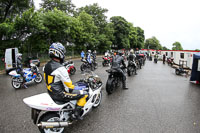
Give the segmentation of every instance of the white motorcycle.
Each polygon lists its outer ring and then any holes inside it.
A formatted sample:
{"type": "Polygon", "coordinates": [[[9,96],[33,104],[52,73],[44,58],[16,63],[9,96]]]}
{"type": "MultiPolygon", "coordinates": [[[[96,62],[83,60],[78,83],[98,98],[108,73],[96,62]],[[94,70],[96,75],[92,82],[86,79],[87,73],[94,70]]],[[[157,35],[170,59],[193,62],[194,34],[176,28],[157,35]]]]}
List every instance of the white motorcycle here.
{"type": "MultiPolygon", "coordinates": [[[[77,101],[78,100],[72,100],[66,103],[59,103],[52,100],[48,93],[44,93],[37,95],[33,96],[23,99],[24,103],[28,105],[32,109],[32,113],[31,116],[33,121],[38,127],[41,133],[60,133],[64,132],[65,127],[73,123],[74,119],[74,111],[77,101]]],[[[101,80],[97,75],[93,74],[85,74],[85,78],[77,83],[79,89],[83,90],[88,92],[88,97],[87,101],[85,105],[82,109],[81,117],[85,116],[92,108],[95,108],[99,106],[101,102],[102,96],[101,87],[102,89],[102,82],[101,80]]]]}

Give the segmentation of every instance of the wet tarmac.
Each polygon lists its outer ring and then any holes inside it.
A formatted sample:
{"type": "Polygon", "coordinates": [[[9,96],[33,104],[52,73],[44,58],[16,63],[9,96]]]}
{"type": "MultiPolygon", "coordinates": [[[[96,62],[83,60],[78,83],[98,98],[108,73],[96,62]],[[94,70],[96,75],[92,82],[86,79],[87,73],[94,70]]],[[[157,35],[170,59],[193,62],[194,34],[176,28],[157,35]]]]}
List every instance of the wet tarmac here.
{"type": "MultiPolygon", "coordinates": [[[[103,89],[103,98],[101,104],[98,108],[92,110],[89,114],[85,116],[83,120],[79,121],[68,127],[65,131],[67,133],[200,133],[200,86],[193,84],[189,82],[189,77],[175,75],[175,70],[166,64],[165,65],[160,62],[156,64],[151,61],[146,61],[146,64],[138,71],[138,75],[134,75],[130,77],[127,77],[127,84],[128,90],[117,89],[112,95],[106,95],[105,86],[108,74],[104,71],[110,67],[102,67],[101,62],[101,58],[99,58],[99,66],[95,73],[100,76],[104,84],[103,89]]],[[[31,109],[22,102],[23,98],[38,94],[46,91],[46,87],[44,82],[37,84],[33,83],[28,85],[28,89],[24,89],[24,88],[16,90],[12,87],[10,76],[0,75],[0,133],[35,133],[39,132],[37,128],[33,123],[31,119],[31,109]]],[[[76,74],[71,76],[72,81],[74,82],[79,80],[81,76],[80,66],[81,62],[78,60],[74,60],[77,69],[76,74]]]]}

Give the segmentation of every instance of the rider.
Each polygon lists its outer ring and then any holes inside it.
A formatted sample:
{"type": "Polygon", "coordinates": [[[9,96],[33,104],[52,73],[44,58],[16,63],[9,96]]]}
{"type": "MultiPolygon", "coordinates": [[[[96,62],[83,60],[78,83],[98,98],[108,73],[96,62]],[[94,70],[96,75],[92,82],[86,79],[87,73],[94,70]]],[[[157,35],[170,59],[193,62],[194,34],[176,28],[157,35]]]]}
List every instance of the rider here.
{"type": "Polygon", "coordinates": [[[21,77],[23,77],[22,87],[23,86],[25,87],[23,88],[28,88],[25,83],[25,79],[22,65],[22,55],[23,54],[19,53],[17,55],[17,63],[16,67],[17,65],[16,69],[17,73],[21,75],[21,77]]]}
{"type": "Polygon", "coordinates": [[[88,51],[86,55],[86,60],[90,65],[92,69],[92,55],[91,50],[88,50],[88,51]]]}
{"type": "Polygon", "coordinates": [[[123,84],[123,89],[128,89],[126,86],[126,76],[124,72],[123,71],[120,66],[121,66],[121,63],[124,67],[125,69],[126,67],[126,63],[125,65],[124,58],[121,56],[123,55],[121,51],[119,51],[118,54],[119,55],[113,56],[111,69],[112,68],[113,68],[117,70],[119,71],[117,72],[119,72],[123,75],[122,86],[123,84]]]}
{"type": "Polygon", "coordinates": [[[51,59],[45,66],[44,69],[44,77],[48,91],[49,94],[53,100],[60,102],[67,102],[71,100],[78,100],[77,103],[74,114],[75,115],[75,119],[81,119],[80,115],[81,113],[82,108],[85,104],[86,103],[86,99],[88,96],[86,92],[82,90],[76,90],[74,85],[73,85],[71,80],[66,69],[62,64],[64,60],[66,51],[64,46],[60,43],[54,43],[50,46],[49,51],[49,55],[51,59]]]}
{"type": "Polygon", "coordinates": [[[128,63],[129,65],[130,61],[134,62],[135,67],[134,65],[135,69],[135,75],[137,75],[136,69],[137,71],[136,66],[136,62],[135,64],[136,56],[134,53],[134,50],[132,49],[131,48],[130,53],[128,57],[128,63]]]}

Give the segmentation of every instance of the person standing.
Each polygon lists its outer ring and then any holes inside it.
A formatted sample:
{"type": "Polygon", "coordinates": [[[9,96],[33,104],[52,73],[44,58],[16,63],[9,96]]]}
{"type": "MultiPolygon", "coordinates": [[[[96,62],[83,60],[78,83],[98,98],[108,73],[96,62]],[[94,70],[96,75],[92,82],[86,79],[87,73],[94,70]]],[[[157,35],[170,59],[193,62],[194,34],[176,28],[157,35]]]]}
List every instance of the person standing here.
{"type": "Polygon", "coordinates": [[[163,54],[163,64],[165,64],[166,56],[167,55],[163,54]]]}
{"type": "Polygon", "coordinates": [[[84,59],[85,55],[84,50],[83,52],[82,50],[81,55],[82,61],[84,59]]]}

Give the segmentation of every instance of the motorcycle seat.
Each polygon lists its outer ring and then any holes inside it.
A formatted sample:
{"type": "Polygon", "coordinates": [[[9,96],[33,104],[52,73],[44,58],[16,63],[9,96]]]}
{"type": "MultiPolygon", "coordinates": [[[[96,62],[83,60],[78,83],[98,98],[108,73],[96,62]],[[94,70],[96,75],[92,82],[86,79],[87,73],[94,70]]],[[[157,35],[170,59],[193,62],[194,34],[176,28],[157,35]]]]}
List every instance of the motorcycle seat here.
{"type": "Polygon", "coordinates": [[[70,101],[62,101],[54,100],[55,103],[59,105],[62,105],[70,101]]]}

